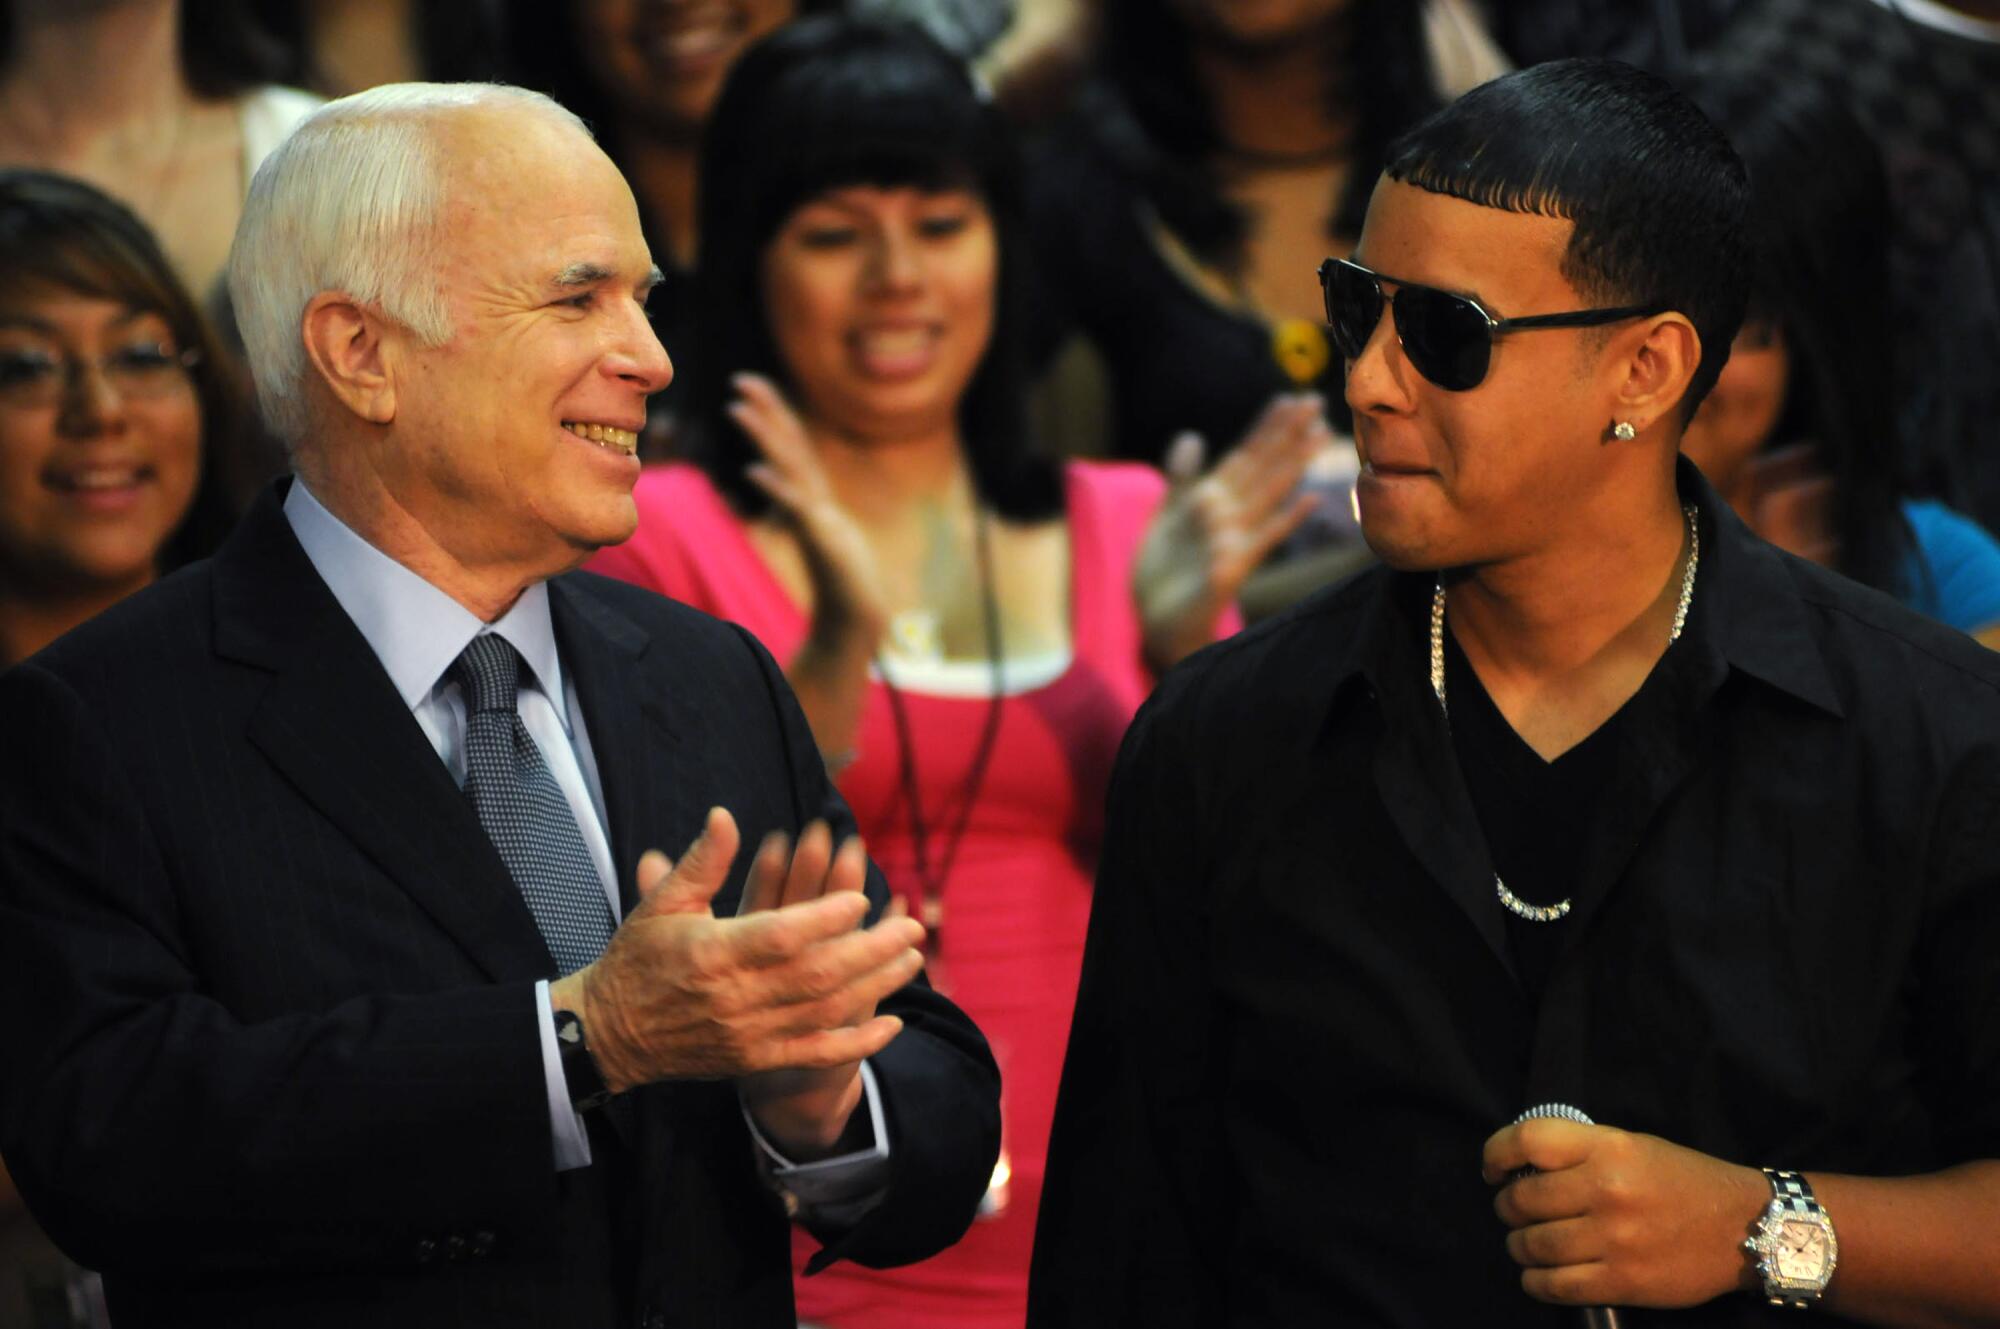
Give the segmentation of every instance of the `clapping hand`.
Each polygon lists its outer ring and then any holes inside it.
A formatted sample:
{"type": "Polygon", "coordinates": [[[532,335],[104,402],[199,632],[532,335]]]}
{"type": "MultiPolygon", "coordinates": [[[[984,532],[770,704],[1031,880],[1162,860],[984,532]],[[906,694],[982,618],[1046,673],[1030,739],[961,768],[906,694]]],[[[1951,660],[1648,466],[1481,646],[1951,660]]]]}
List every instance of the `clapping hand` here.
{"type": "Polygon", "coordinates": [[[759,850],[745,886],[745,912],[734,918],[716,918],[711,905],[737,854],[740,836],[733,817],[718,807],[678,865],[656,850],[644,855],[637,870],[641,899],[597,961],[551,985],[554,1004],[580,1013],[594,1060],[614,1092],[668,1078],[737,1078],[749,1109],[780,1147],[802,1158],[823,1152],[837,1141],[860,1094],[858,1064],[898,1036],[901,1020],[876,1013],[876,1004],[914,978],[921,967],[922,925],[894,911],[864,930],[866,855],[853,839],[834,850],[825,824],[809,826],[793,854],[783,836],[770,836],[759,850]]]}
{"type": "Polygon", "coordinates": [[[1695,1306],[1754,1283],[1741,1244],[1770,1194],[1760,1172],[1728,1163],[1649,1135],[1541,1116],[1506,1127],[1485,1142],[1482,1172],[1488,1183],[1500,1186],[1494,1206],[1508,1229],[1507,1252],[1523,1268],[1522,1289],[1540,1301],[1571,1305],[1625,1305],[1663,1308],[1695,1306]]]}
{"type": "Polygon", "coordinates": [[[1148,528],[1135,565],[1134,584],[1148,662],[1163,670],[1213,638],[1218,617],[1234,601],[1245,580],[1271,550],[1310,516],[1316,499],[1297,493],[1309,462],[1332,441],[1321,399],[1313,394],[1275,398],[1237,447],[1209,473],[1200,476],[1201,439],[1190,434],[1177,439],[1167,462],[1171,486],[1166,503],[1148,528]]]}
{"type": "Polygon", "coordinates": [[[816,644],[830,651],[853,644],[870,653],[891,615],[876,560],[860,526],[840,503],[801,422],[775,385],[762,376],[743,372],[732,379],[740,397],[728,407],[732,417],[761,452],[763,460],[748,467],[748,478],[767,494],[792,525],[807,566],[814,597],[811,632],[816,644]]]}

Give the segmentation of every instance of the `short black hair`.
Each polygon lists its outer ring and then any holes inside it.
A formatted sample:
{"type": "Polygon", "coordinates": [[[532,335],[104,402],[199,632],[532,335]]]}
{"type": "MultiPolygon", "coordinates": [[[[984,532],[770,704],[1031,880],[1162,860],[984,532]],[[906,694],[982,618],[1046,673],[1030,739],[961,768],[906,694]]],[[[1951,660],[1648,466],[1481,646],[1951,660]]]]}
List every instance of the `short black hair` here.
{"type": "Polygon", "coordinates": [[[70,177],[34,169],[0,169],[0,293],[31,296],[56,289],[117,303],[161,317],[181,349],[200,352],[190,372],[202,417],[200,475],[189,509],[156,556],[163,573],[214,551],[235,520],[223,486],[229,464],[248,437],[249,405],[222,345],[174,271],[154,235],[130,209],[93,186],[70,177]]]}
{"type": "Polygon", "coordinates": [[[747,51],[729,75],[705,132],[699,180],[700,257],[695,280],[694,338],[683,370],[684,404],[678,428],[691,455],[741,514],[760,514],[770,502],[744,472],[761,455],[727,413],[734,373],[748,371],[791,382],[770,334],[759,278],[762,255],[785,219],[800,206],[830,190],[855,184],[940,190],[964,188],[979,194],[994,222],[999,257],[993,335],[959,405],[958,417],[974,486],[983,500],[1016,521],[1040,519],[1062,510],[1057,464],[1028,446],[1025,327],[1027,249],[1020,163],[1010,128],[959,60],[921,30],[903,23],[826,16],[800,20],[770,35],[747,51]]]}
{"type": "Polygon", "coordinates": [[[1605,59],[1563,59],[1530,67],[1480,85],[1418,125],[1391,147],[1385,173],[1392,180],[1496,209],[1567,219],[1574,225],[1561,266],[1564,277],[1596,304],[1660,304],[1686,316],[1699,334],[1702,356],[1681,404],[1684,423],[1713,386],[1744,316],[1749,274],[1746,170],[1725,136],[1672,83],[1630,65],[1605,59]]]}

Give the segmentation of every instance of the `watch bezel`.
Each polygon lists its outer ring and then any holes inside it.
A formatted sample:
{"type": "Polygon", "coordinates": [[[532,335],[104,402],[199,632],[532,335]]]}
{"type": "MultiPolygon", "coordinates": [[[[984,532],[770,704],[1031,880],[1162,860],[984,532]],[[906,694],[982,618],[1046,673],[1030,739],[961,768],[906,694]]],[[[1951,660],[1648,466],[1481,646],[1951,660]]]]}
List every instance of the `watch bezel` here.
{"type": "Polygon", "coordinates": [[[1829,1215],[1818,1204],[1802,1176],[1797,1179],[1812,1207],[1804,1211],[1789,1206],[1776,1189],[1777,1177],[1771,1177],[1774,1193],[1755,1225],[1753,1235],[1744,1242],[1745,1249],[1756,1256],[1756,1269],[1762,1281],[1764,1293],[1771,1304],[1805,1308],[1821,1300],[1839,1262],[1838,1235],[1829,1215]],[[1805,1222],[1816,1226],[1825,1238],[1825,1261],[1816,1279],[1799,1280],[1781,1273],[1775,1256],[1783,1225],[1789,1222],[1805,1222]]]}

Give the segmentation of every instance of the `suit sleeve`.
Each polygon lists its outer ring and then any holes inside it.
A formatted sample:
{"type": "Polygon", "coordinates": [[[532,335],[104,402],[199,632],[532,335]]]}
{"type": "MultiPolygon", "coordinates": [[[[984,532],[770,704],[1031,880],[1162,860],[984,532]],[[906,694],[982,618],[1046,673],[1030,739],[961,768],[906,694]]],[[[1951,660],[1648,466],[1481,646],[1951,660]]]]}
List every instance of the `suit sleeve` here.
{"type": "MultiPolygon", "coordinates": [[[[0,1008],[0,1150],[35,1215],[69,1254],[84,1264],[133,1274],[413,1267],[455,1233],[483,1233],[507,1243],[538,1240],[557,1199],[530,984],[349,1000],[315,1013],[246,1023],[204,990],[197,942],[178,916],[176,881],[113,743],[69,684],[31,662],[0,676],[0,1008]]],[[[283,908],[283,863],[271,863],[267,895],[244,891],[244,909],[283,908]]]]}
{"type": "Polygon", "coordinates": [[[1198,783],[1216,763],[1190,761],[1167,731],[1186,715],[1172,704],[1186,671],[1173,674],[1141,711],[1122,746],[1109,797],[1106,837],[1051,1140],[1032,1265],[1028,1322],[1031,1329],[1208,1326],[1224,1320],[1216,1271],[1226,1244],[1218,1054],[1222,1026],[1209,985],[1207,861],[1214,843],[1198,783]]]}
{"type": "MultiPolygon", "coordinates": [[[[882,1095],[890,1143],[887,1184],[882,1200],[846,1230],[814,1230],[824,1247],[807,1266],[811,1273],[840,1258],[872,1267],[888,1267],[927,1258],[955,1242],[970,1225],[989,1182],[1000,1147],[999,1072],[985,1040],[969,1018],[919,977],[882,1003],[880,1010],[903,1019],[903,1032],[869,1062],[882,1095]]],[[[831,825],[836,842],[858,832],[853,815],[831,782],[803,714],[772,657],[747,630],[734,628],[757,661],[781,722],[798,826],[819,817],[831,825]]],[[[871,862],[867,884],[871,925],[890,901],[886,882],[871,862]]]]}

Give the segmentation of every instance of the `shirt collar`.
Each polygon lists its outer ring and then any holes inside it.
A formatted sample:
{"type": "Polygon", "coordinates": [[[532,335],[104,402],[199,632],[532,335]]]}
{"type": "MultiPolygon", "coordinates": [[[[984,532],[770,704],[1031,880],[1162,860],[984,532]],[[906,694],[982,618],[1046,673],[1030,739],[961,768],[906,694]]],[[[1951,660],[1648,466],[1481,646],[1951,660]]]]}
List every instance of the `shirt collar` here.
{"type": "Polygon", "coordinates": [[[526,590],[503,617],[489,625],[432,583],[375,547],[320,503],[301,480],[294,481],[283,505],[285,515],[309,560],[377,656],[406,705],[414,709],[431,695],[460,653],[483,631],[498,633],[518,650],[534,679],[567,727],[568,718],[546,583],[538,582],[526,590]]]}
{"type": "MultiPolygon", "coordinates": [[[[1786,554],[1754,535],[1684,457],[1677,462],[1677,484],[1683,500],[1698,505],[1701,548],[1692,609],[1682,641],[1715,661],[1712,677],[1726,669],[1744,673],[1836,716],[1844,714],[1786,554]]],[[[1435,574],[1382,572],[1308,602],[1298,611],[1308,619],[1304,647],[1317,663],[1321,712],[1308,731],[1315,731],[1339,711],[1339,701],[1360,685],[1377,694],[1430,696],[1427,657],[1418,649],[1427,643],[1429,605],[1435,574]]]]}
{"type": "Polygon", "coordinates": [[[1677,482],[1683,500],[1697,504],[1701,514],[1702,549],[1694,593],[1697,607],[1706,609],[1699,624],[1689,623],[1731,669],[1748,675],[1838,717],[1845,713],[1829,674],[1805,602],[1785,554],[1753,533],[1684,456],[1678,461],[1677,482]]]}

